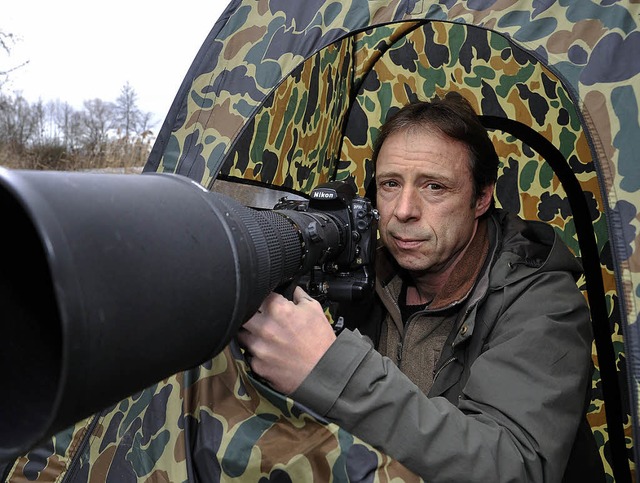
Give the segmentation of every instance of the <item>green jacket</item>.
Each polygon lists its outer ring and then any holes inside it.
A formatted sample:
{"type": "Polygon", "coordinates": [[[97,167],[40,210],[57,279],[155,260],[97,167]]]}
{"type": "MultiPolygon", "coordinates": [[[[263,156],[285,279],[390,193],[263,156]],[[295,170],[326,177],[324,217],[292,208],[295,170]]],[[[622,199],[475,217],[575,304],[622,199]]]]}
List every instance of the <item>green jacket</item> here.
{"type": "MultiPolygon", "coordinates": [[[[315,411],[398,460],[425,480],[432,482],[561,482],[579,427],[584,432],[572,458],[589,453],[592,460],[576,459],[589,476],[603,475],[595,443],[584,418],[591,380],[592,333],[587,305],[576,283],[582,267],[549,226],[539,222],[527,222],[497,209],[489,221],[490,248],[487,265],[459,310],[459,316],[437,362],[437,375],[427,397],[402,373],[394,363],[374,350],[370,338],[376,340],[378,328],[366,327],[367,338],[357,331],[344,330],[309,376],[292,396],[315,411]]],[[[576,481],[583,476],[566,475],[563,481],[576,481]]],[[[397,307],[384,307],[397,313],[397,307]]]]}

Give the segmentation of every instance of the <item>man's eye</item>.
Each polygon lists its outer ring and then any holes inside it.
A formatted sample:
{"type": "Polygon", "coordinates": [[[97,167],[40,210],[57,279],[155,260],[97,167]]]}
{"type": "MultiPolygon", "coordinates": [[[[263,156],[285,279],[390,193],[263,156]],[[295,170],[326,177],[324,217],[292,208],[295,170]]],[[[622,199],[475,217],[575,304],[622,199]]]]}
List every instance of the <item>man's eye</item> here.
{"type": "Polygon", "coordinates": [[[439,190],[443,189],[443,186],[439,184],[435,183],[429,183],[426,187],[430,190],[439,190]]]}
{"type": "Polygon", "coordinates": [[[397,187],[398,185],[398,183],[392,180],[387,180],[389,181],[385,181],[381,182],[381,186],[390,188],[397,187]]]}

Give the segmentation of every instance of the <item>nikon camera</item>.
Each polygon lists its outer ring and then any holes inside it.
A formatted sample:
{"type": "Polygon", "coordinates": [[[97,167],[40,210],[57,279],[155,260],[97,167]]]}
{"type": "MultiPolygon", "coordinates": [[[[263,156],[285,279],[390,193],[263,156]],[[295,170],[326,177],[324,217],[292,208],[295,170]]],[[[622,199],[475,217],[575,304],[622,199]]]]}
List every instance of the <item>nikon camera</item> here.
{"type": "Polygon", "coordinates": [[[299,275],[294,283],[304,288],[306,292],[319,301],[352,302],[364,300],[373,294],[375,281],[374,262],[379,214],[368,199],[357,196],[353,187],[347,183],[335,181],[320,185],[311,192],[309,200],[300,201],[283,198],[274,206],[274,211],[289,218],[295,224],[297,217],[293,213],[304,213],[305,222],[298,227],[305,232],[301,238],[305,240],[307,249],[312,249],[315,240],[325,235],[329,229],[339,237],[339,241],[319,257],[313,256],[309,257],[315,264],[299,275]],[[315,220],[311,223],[307,222],[309,215],[315,220]]]}

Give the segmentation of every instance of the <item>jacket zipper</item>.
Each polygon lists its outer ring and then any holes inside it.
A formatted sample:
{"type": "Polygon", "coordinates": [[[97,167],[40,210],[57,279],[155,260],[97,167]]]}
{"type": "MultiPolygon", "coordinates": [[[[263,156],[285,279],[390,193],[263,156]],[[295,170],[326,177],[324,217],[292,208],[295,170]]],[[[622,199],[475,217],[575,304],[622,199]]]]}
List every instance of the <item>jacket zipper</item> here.
{"type": "Polygon", "coordinates": [[[413,322],[417,315],[422,312],[417,312],[409,317],[406,323],[405,329],[401,333],[399,342],[397,344],[396,348],[397,352],[396,355],[397,367],[400,368],[403,360],[403,353],[404,341],[407,337],[408,334],[412,327],[413,322]]]}
{"type": "Polygon", "coordinates": [[[452,357],[445,361],[445,362],[436,372],[433,378],[433,382],[434,384],[438,376],[445,367],[456,360],[456,358],[454,357],[452,357]]]}
{"type": "Polygon", "coordinates": [[[404,341],[407,335],[407,333],[411,327],[411,324],[413,317],[412,315],[408,320],[406,324],[405,328],[400,335],[400,339],[396,347],[397,352],[396,355],[397,367],[401,369],[401,366],[403,358],[403,349],[404,341]]]}

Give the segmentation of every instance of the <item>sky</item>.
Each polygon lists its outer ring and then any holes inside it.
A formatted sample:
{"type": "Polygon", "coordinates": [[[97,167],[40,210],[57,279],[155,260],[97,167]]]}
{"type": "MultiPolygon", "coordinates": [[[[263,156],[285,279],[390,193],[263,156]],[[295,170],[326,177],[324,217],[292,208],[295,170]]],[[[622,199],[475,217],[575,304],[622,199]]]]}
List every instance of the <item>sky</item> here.
{"type": "Polygon", "coordinates": [[[151,114],[158,130],[190,65],[207,35],[231,0],[189,0],[185,2],[172,2],[153,0],[112,0],[96,3],[83,0],[20,0],[4,2],[0,19],[0,30],[18,37],[9,55],[0,50],[0,71],[27,63],[11,72],[8,84],[3,85],[3,91],[20,92],[29,102],[56,100],[67,102],[76,109],[81,109],[84,101],[97,98],[114,103],[127,81],[137,94],[138,108],[151,114]]]}

